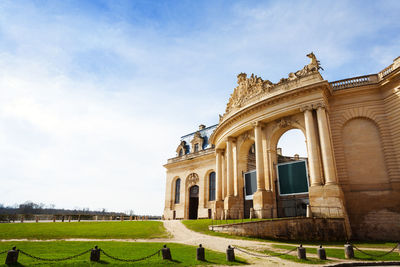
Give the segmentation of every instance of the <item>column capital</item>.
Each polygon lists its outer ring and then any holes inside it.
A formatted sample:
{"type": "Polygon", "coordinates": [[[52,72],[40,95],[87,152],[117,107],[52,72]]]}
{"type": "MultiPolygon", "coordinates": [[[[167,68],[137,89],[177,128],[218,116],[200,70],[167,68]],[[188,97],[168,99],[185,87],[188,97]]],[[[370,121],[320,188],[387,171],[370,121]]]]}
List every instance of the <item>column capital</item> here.
{"type": "Polygon", "coordinates": [[[325,103],[323,102],[316,102],[318,103],[313,103],[312,105],[314,109],[326,109],[327,107],[325,103]]]}
{"type": "Polygon", "coordinates": [[[300,106],[300,111],[302,112],[309,111],[307,110],[312,111],[313,109],[313,108],[312,104],[306,104],[308,105],[304,105],[300,106]]]}
{"type": "Polygon", "coordinates": [[[252,126],[255,127],[262,127],[263,125],[264,124],[259,121],[254,121],[256,122],[252,122],[252,126]]]}
{"type": "Polygon", "coordinates": [[[215,152],[218,154],[223,154],[225,150],[226,149],[215,149],[215,152]]]}
{"type": "Polygon", "coordinates": [[[229,136],[228,138],[227,136],[227,141],[230,142],[236,142],[236,137],[233,137],[229,136]]]}

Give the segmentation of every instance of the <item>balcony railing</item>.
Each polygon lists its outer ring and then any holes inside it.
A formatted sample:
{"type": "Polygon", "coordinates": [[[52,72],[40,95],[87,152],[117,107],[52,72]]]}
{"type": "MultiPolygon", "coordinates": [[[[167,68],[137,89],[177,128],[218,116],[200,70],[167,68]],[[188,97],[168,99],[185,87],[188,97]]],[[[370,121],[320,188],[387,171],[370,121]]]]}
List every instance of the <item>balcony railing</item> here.
{"type": "Polygon", "coordinates": [[[362,86],[376,83],[378,80],[378,78],[376,74],[372,74],[374,75],[369,75],[356,77],[332,82],[330,84],[333,90],[337,90],[354,87],[362,86]]]}

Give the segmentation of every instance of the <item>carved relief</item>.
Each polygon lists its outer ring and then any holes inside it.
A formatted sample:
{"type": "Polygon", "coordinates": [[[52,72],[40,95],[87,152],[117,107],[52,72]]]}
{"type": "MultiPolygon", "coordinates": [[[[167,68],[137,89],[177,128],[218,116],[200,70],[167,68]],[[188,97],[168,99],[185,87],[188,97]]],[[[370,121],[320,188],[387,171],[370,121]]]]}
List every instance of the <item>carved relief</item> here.
{"type": "Polygon", "coordinates": [[[190,173],[186,179],[186,183],[187,187],[190,187],[197,184],[199,182],[199,178],[198,174],[194,173],[190,173]]]}
{"type": "Polygon", "coordinates": [[[282,128],[286,128],[291,126],[295,123],[298,123],[298,121],[290,117],[285,117],[280,119],[279,119],[275,121],[278,127],[282,128]]]}
{"type": "Polygon", "coordinates": [[[322,69],[319,62],[315,56],[312,52],[306,56],[312,60],[309,64],[304,66],[301,70],[295,72],[290,73],[287,78],[282,78],[279,82],[275,84],[268,80],[264,80],[260,77],[253,74],[248,78],[246,73],[241,73],[237,76],[238,80],[238,86],[236,87],[231,95],[226,107],[225,115],[219,117],[220,121],[221,122],[227,114],[236,109],[238,109],[248,103],[250,99],[252,99],[258,96],[266,95],[272,91],[277,87],[290,82],[297,80],[301,78],[309,75],[313,73],[319,73],[319,69],[322,69]]]}

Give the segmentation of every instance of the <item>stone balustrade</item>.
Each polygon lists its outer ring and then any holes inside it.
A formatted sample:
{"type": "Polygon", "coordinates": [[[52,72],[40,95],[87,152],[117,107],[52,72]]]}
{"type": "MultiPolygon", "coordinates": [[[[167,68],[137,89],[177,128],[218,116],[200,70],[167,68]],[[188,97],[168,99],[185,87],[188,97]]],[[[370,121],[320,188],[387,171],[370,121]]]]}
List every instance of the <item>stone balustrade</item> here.
{"type": "Polygon", "coordinates": [[[337,90],[354,87],[367,85],[376,83],[378,80],[378,78],[376,74],[372,74],[374,75],[369,75],[356,77],[337,81],[331,82],[330,84],[333,90],[337,90]]]}

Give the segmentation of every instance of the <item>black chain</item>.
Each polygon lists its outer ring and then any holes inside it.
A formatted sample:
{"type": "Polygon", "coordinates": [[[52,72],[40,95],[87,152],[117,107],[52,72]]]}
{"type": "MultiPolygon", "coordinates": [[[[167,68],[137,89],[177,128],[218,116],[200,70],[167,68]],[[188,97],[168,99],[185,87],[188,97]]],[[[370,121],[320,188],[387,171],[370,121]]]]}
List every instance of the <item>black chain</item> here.
{"type": "Polygon", "coordinates": [[[249,255],[257,257],[278,257],[284,255],[286,255],[296,250],[298,248],[296,247],[286,252],[282,253],[267,255],[262,255],[249,252],[244,250],[237,247],[233,247],[233,248],[238,250],[249,255]]]}
{"type": "Polygon", "coordinates": [[[93,249],[89,249],[81,253],[71,256],[63,258],[55,259],[42,258],[40,257],[34,256],[25,252],[21,250],[19,250],[20,253],[37,260],[48,261],[63,261],[72,259],[83,255],[91,251],[93,249]]]}
{"type": "Polygon", "coordinates": [[[9,251],[7,250],[0,252],[0,255],[3,254],[7,253],[9,251]]]}
{"type": "Polygon", "coordinates": [[[159,250],[152,254],[144,257],[143,258],[135,259],[123,259],[112,256],[107,253],[103,250],[101,248],[101,252],[106,256],[114,260],[126,262],[135,262],[144,260],[154,256],[157,254],[160,255],[160,251],[162,250],[159,250]]]}
{"type": "Polygon", "coordinates": [[[398,246],[399,245],[395,245],[395,247],[394,247],[389,251],[385,253],[377,255],[371,254],[363,251],[357,247],[353,244],[351,245],[358,251],[368,256],[374,257],[377,258],[385,256],[393,252],[398,246]]]}

